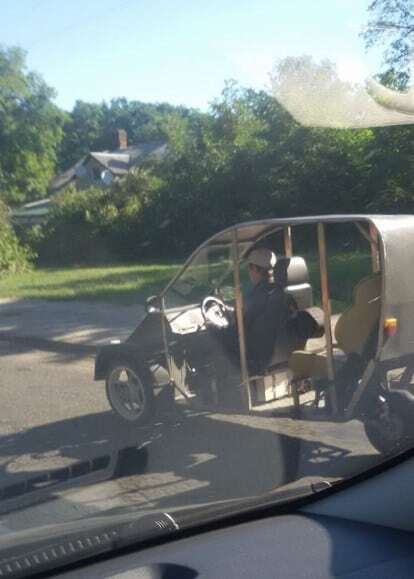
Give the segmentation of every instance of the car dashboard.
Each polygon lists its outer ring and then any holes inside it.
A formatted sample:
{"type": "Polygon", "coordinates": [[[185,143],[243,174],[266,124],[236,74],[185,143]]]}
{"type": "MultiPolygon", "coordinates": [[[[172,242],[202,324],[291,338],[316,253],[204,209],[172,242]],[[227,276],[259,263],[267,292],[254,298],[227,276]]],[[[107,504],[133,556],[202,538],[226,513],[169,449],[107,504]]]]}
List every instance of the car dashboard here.
{"type": "Polygon", "coordinates": [[[196,332],[203,331],[206,329],[205,323],[200,305],[192,305],[184,309],[179,309],[169,310],[165,313],[171,329],[174,334],[182,335],[191,334],[196,332]]]}
{"type": "Polygon", "coordinates": [[[265,578],[298,579],[296,578],[321,579],[337,577],[353,579],[370,578],[374,579],[411,578],[414,566],[413,543],[413,533],[338,518],[297,513],[293,515],[274,517],[209,533],[129,555],[117,560],[108,561],[67,575],[68,579],[73,577],[82,578],[118,577],[183,579],[187,577],[240,579],[265,578]]]}
{"type": "Polygon", "coordinates": [[[308,506],[285,508],[283,514],[269,514],[265,517],[227,526],[225,522],[216,526],[215,530],[199,530],[187,537],[73,570],[64,575],[69,579],[110,577],[119,578],[187,578],[194,577],[238,579],[246,578],[323,579],[338,577],[350,579],[387,579],[394,576],[403,579],[412,577],[414,566],[414,503],[410,490],[414,469],[414,459],[411,458],[380,473],[312,502],[308,506]]]}

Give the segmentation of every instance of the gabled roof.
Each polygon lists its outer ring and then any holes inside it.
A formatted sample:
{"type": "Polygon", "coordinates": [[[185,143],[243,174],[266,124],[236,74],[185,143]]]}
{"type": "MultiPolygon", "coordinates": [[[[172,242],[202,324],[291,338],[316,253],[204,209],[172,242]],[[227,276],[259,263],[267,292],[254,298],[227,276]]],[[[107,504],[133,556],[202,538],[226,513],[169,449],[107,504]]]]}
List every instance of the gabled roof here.
{"type": "Polygon", "coordinates": [[[87,159],[92,158],[96,161],[106,169],[110,171],[113,175],[117,176],[121,176],[127,174],[131,167],[130,162],[130,155],[125,153],[126,154],[108,153],[92,152],[88,155],[87,159]]]}
{"type": "Polygon", "coordinates": [[[52,194],[57,192],[63,188],[69,185],[71,181],[75,179],[77,169],[85,162],[85,157],[80,160],[74,165],[70,168],[64,172],[56,176],[51,180],[49,184],[48,191],[52,194]]]}
{"type": "Polygon", "coordinates": [[[138,166],[142,163],[149,158],[159,161],[164,159],[167,154],[168,150],[168,144],[164,141],[154,141],[140,144],[126,149],[130,151],[131,166],[138,166]]]}
{"type": "Polygon", "coordinates": [[[149,159],[160,161],[166,156],[168,149],[167,143],[163,141],[151,141],[122,149],[118,149],[111,151],[91,152],[80,160],[68,170],[52,179],[49,185],[49,192],[53,194],[69,185],[71,181],[75,179],[77,170],[91,158],[97,162],[104,168],[112,173],[115,177],[120,177],[127,174],[133,168],[139,166],[149,159]]]}
{"type": "Polygon", "coordinates": [[[16,209],[11,212],[12,219],[15,218],[19,220],[24,219],[28,219],[41,218],[47,215],[49,210],[50,204],[50,199],[47,198],[33,202],[28,203],[16,209]]]}

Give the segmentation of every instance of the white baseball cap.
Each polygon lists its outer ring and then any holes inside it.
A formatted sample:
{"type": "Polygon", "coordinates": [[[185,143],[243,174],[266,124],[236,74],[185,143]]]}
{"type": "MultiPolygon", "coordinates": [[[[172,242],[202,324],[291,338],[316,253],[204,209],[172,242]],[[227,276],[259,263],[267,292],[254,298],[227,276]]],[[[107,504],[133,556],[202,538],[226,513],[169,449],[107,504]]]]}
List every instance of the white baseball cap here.
{"type": "Polygon", "coordinates": [[[271,250],[264,248],[258,248],[260,249],[255,249],[250,252],[247,258],[247,262],[255,265],[267,270],[273,269],[277,261],[276,256],[271,250]]]}

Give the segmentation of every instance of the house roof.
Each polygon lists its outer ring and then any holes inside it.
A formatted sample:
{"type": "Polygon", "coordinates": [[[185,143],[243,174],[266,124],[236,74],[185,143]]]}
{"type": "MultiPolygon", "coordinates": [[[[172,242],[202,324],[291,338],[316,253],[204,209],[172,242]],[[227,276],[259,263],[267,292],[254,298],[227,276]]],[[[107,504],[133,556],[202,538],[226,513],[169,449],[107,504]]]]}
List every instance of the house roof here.
{"type": "Polygon", "coordinates": [[[63,188],[69,185],[71,181],[75,179],[78,167],[82,166],[86,158],[85,157],[80,160],[74,165],[70,168],[64,172],[54,177],[49,183],[48,191],[52,194],[57,192],[63,188]]]}
{"type": "Polygon", "coordinates": [[[167,155],[168,146],[166,142],[162,141],[153,141],[139,144],[122,149],[118,149],[111,151],[91,152],[80,160],[68,170],[52,179],[49,185],[49,191],[52,195],[70,184],[71,181],[75,179],[78,169],[92,158],[116,177],[120,177],[127,174],[133,168],[139,166],[149,159],[160,161],[167,155]]]}
{"type": "Polygon", "coordinates": [[[110,171],[113,175],[117,176],[121,176],[127,174],[131,167],[130,162],[130,155],[126,153],[109,153],[91,152],[88,157],[94,159],[106,169],[110,171]]]}
{"type": "Polygon", "coordinates": [[[11,214],[12,219],[23,220],[30,219],[41,218],[47,215],[49,210],[50,204],[50,199],[47,198],[33,202],[28,203],[19,208],[12,211],[11,214]]]}
{"type": "Polygon", "coordinates": [[[126,150],[130,149],[130,154],[131,166],[138,166],[142,163],[149,158],[160,161],[160,160],[164,159],[168,151],[168,144],[164,141],[154,141],[152,142],[142,143],[136,146],[130,147],[126,150]]]}

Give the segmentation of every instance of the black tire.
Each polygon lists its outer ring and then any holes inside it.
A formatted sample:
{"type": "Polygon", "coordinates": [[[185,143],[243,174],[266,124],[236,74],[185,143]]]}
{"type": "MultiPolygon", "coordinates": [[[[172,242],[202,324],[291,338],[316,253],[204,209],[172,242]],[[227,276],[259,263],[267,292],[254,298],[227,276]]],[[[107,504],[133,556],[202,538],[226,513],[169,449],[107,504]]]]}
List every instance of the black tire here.
{"type": "Polygon", "coordinates": [[[116,416],[125,423],[138,426],[147,424],[153,416],[155,407],[153,386],[150,371],[127,360],[119,359],[111,362],[107,372],[105,381],[107,398],[110,405],[116,416]]]}
{"type": "Polygon", "coordinates": [[[374,448],[382,454],[388,455],[397,452],[404,444],[406,437],[406,426],[403,418],[398,414],[396,412],[390,411],[387,416],[387,420],[383,419],[371,419],[364,421],[364,427],[367,438],[374,448]]]}

